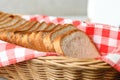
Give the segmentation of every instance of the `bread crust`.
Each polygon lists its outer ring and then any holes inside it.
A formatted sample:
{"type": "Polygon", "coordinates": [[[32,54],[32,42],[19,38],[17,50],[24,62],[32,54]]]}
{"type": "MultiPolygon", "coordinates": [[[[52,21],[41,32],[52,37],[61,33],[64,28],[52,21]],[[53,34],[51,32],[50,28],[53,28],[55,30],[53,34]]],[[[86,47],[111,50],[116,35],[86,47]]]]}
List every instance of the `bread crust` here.
{"type": "Polygon", "coordinates": [[[3,25],[9,23],[12,19],[11,18],[7,18],[7,19],[0,21],[0,25],[3,25]]]}
{"type": "Polygon", "coordinates": [[[64,54],[62,49],[61,46],[61,42],[64,37],[71,34],[72,33],[78,31],[76,30],[72,30],[67,32],[66,33],[59,36],[54,39],[53,43],[52,43],[55,50],[55,52],[59,53],[60,55],[64,55],[65,56],[65,54],[64,54]]]}
{"type": "Polygon", "coordinates": [[[50,52],[51,52],[55,51],[52,43],[51,38],[52,34],[58,30],[63,29],[61,28],[65,28],[61,25],[57,25],[56,28],[57,29],[55,29],[48,34],[43,38],[43,42],[45,45],[46,50],[50,52]],[[57,28],[58,27],[60,28],[57,28]]]}
{"type": "MultiPolygon", "coordinates": [[[[48,51],[55,51],[54,47],[53,46],[53,42],[51,38],[52,38],[53,34],[68,27],[70,26],[74,26],[70,24],[66,24],[61,26],[60,24],[60,28],[57,29],[52,31],[44,38],[43,39],[44,44],[46,44],[45,47],[48,51]]],[[[65,33],[66,32],[62,32],[62,33],[57,36],[59,36],[65,33]]],[[[75,29],[76,29],[76,28],[75,27],[75,29]]]]}
{"type": "Polygon", "coordinates": [[[23,26],[22,26],[16,31],[21,32],[25,32],[23,33],[29,32],[29,31],[36,23],[37,22],[33,22],[29,21],[31,22],[27,21],[27,24],[23,26]]]}
{"type": "Polygon", "coordinates": [[[23,36],[21,40],[22,40],[21,43],[22,41],[22,46],[28,48],[30,48],[30,44],[28,42],[28,38],[29,34],[25,33],[27,34],[23,34],[23,36]]]}
{"type": "Polygon", "coordinates": [[[0,18],[4,16],[6,14],[4,12],[0,12],[0,18]]]}
{"type": "Polygon", "coordinates": [[[14,39],[15,43],[16,44],[20,46],[22,46],[22,38],[23,34],[19,33],[16,33],[16,35],[14,39]]]}
{"type": "Polygon", "coordinates": [[[35,39],[37,32],[31,32],[33,33],[29,33],[28,39],[28,43],[33,46],[31,46],[32,49],[36,49],[35,44],[36,40],[35,42],[35,39]]]}
{"type": "MultiPolygon", "coordinates": [[[[18,24],[18,23],[20,20],[21,19],[16,16],[13,17],[15,18],[11,18],[11,20],[3,24],[1,24],[3,30],[4,29],[6,30],[10,29],[14,29],[15,25],[18,24]]],[[[8,17],[8,19],[9,19],[9,18],[8,17]]]]}
{"type": "Polygon", "coordinates": [[[40,31],[36,34],[35,41],[36,41],[35,46],[36,46],[38,50],[44,51],[48,51],[46,47],[45,48],[46,43],[44,43],[43,38],[44,40],[44,36],[45,38],[47,34],[48,34],[55,29],[56,25],[55,27],[55,24],[51,23],[47,26],[48,27],[44,29],[46,30],[44,30],[40,32],[40,31]]]}
{"type": "Polygon", "coordinates": [[[1,15],[0,20],[0,21],[4,20],[12,15],[10,14],[3,13],[5,14],[1,15]]]}
{"type": "Polygon", "coordinates": [[[1,40],[6,41],[7,35],[6,37],[7,31],[1,31],[0,38],[1,40]]]}
{"type": "Polygon", "coordinates": [[[47,27],[47,23],[43,22],[39,23],[41,24],[33,31],[44,31],[47,27]],[[45,26],[44,27],[44,25],[45,25],[45,26]]]}
{"type": "Polygon", "coordinates": [[[2,25],[11,21],[13,19],[11,18],[5,18],[3,15],[4,19],[1,19],[0,17],[0,25],[2,25]]]}
{"type": "Polygon", "coordinates": [[[36,24],[33,25],[31,29],[29,29],[29,31],[30,33],[36,31],[37,29],[41,24],[40,23],[36,21],[36,24]]]}

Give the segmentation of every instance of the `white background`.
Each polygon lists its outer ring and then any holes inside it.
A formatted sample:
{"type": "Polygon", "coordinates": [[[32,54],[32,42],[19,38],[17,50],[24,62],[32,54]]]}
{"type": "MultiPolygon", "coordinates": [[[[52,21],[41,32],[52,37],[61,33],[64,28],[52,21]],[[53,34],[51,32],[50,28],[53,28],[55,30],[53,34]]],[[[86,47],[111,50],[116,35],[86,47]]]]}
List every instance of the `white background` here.
{"type": "Polygon", "coordinates": [[[93,22],[101,23],[108,24],[118,27],[120,24],[120,0],[88,0],[88,16],[91,20],[93,22]]]}

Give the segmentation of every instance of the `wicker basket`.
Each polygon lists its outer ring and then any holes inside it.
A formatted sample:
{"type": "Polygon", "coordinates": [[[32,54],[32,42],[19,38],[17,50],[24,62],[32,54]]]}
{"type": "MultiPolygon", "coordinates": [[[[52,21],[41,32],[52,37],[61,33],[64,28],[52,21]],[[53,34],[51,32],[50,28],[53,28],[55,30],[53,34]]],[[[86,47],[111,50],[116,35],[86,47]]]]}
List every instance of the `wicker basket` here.
{"type": "Polygon", "coordinates": [[[120,80],[120,73],[115,70],[110,66],[102,61],[98,60],[91,59],[87,60],[82,60],[70,58],[57,56],[54,56],[50,57],[40,57],[36,59],[33,59],[28,61],[22,62],[12,65],[11,65],[4,67],[0,68],[0,76],[7,78],[9,80],[120,80]]]}

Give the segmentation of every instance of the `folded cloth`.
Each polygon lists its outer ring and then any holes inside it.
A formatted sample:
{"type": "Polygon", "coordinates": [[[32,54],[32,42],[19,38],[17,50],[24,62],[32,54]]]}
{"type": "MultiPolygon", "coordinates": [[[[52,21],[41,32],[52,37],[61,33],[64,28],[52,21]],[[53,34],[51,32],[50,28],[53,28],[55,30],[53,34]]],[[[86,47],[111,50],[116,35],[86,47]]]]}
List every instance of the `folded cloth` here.
{"type": "Polygon", "coordinates": [[[23,48],[23,47],[8,43],[0,40],[0,67],[5,66],[12,64],[13,64],[24,61],[28,60],[42,56],[56,56],[57,54],[53,52],[40,52],[26,48],[23,48]]]}
{"type": "MultiPolygon", "coordinates": [[[[120,47],[119,49],[120,43],[120,29],[109,25],[95,23],[83,22],[83,21],[67,19],[54,17],[50,16],[38,15],[25,15],[21,17],[25,18],[27,20],[36,20],[40,22],[42,22],[44,21],[48,23],[62,24],[68,23],[72,24],[79,29],[87,33],[89,37],[93,40],[96,46],[100,52],[100,58],[97,58],[104,61],[109,64],[117,70],[120,71],[120,47]]],[[[49,56],[58,55],[55,53],[43,52],[39,52],[29,49],[25,48],[15,45],[2,41],[0,41],[0,67],[3,66],[4,66],[28,60],[42,56],[49,56]]]]}

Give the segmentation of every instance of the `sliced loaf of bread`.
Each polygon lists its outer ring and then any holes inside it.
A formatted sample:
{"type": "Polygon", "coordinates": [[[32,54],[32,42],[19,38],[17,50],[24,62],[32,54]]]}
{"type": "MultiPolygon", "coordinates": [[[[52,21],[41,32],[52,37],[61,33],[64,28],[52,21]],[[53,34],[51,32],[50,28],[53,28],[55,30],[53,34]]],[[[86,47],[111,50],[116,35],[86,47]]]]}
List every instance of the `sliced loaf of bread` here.
{"type": "Polygon", "coordinates": [[[69,56],[67,57],[82,58],[94,58],[100,55],[97,49],[90,38],[82,31],[77,29],[77,28],[70,24],[60,25],[56,25],[52,23],[50,24],[48,24],[44,22],[40,23],[36,21],[35,22],[27,21],[26,20],[21,18],[21,17],[5,13],[0,13],[0,39],[11,43],[17,44],[17,45],[33,49],[40,51],[55,52],[59,53],[60,55],[69,56]]]}

